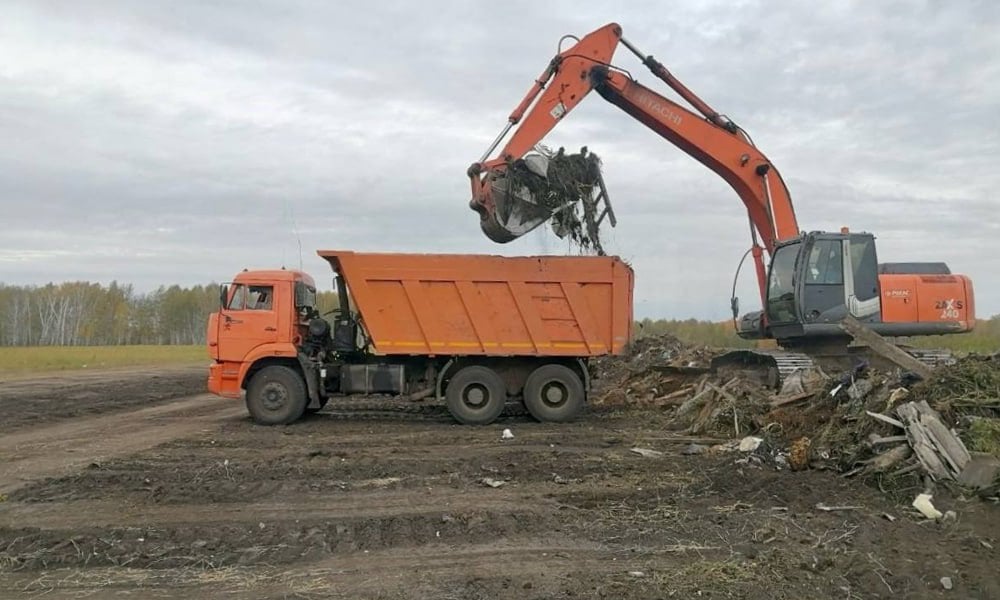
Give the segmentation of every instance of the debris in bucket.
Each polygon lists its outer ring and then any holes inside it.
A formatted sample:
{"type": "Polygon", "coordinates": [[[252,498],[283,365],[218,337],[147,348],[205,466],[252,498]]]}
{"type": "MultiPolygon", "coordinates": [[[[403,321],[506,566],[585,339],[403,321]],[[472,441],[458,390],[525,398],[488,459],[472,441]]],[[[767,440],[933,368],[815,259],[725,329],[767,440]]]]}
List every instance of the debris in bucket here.
{"type": "Polygon", "coordinates": [[[526,197],[533,203],[551,212],[552,227],[557,235],[562,238],[567,237],[582,249],[602,256],[606,254],[600,240],[599,224],[600,220],[598,199],[603,190],[600,158],[583,147],[578,154],[566,154],[564,147],[555,152],[540,145],[535,148],[538,153],[510,162],[506,173],[509,189],[518,191],[517,196],[526,197]]]}

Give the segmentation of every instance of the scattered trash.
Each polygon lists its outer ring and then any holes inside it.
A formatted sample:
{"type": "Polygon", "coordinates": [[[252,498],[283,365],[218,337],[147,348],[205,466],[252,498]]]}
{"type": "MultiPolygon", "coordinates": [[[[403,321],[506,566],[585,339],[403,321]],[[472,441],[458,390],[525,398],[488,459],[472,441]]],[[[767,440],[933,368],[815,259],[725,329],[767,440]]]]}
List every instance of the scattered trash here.
{"type": "Polygon", "coordinates": [[[950,520],[957,520],[957,514],[954,510],[949,510],[944,512],[943,520],[947,521],[950,520]]]}
{"type": "Polygon", "coordinates": [[[708,448],[707,446],[700,444],[695,443],[691,443],[682,450],[681,453],[683,455],[698,455],[704,453],[708,448]]]}
{"type": "Polygon", "coordinates": [[[810,438],[803,436],[791,443],[787,461],[790,468],[794,471],[804,470],[809,467],[811,442],[810,438]]]}
{"type": "Polygon", "coordinates": [[[893,523],[896,519],[896,517],[888,513],[883,513],[882,516],[884,518],[893,523]]]}
{"type": "Polygon", "coordinates": [[[746,436],[740,442],[738,449],[742,452],[752,452],[758,449],[763,441],[763,438],[752,436],[746,436]]]}
{"type": "Polygon", "coordinates": [[[503,440],[507,440],[514,439],[514,435],[511,430],[512,429],[506,428],[502,431],[501,437],[503,440]]]}
{"type": "Polygon", "coordinates": [[[872,390],[874,386],[870,380],[866,379],[855,380],[848,388],[847,393],[849,398],[853,400],[860,400],[867,396],[872,390]]]}
{"type": "Polygon", "coordinates": [[[925,493],[920,493],[911,504],[928,519],[939,519],[943,517],[943,513],[936,509],[931,502],[932,495],[925,493]]]}
{"type": "Polygon", "coordinates": [[[492,488],[498,488],[506,484],[508,482],[501,480],[491,478],[483,478],[480,482],[485,486],[492,488]]]}
{"type": "Polygon", "coordinates": [[[404,479],[400,477],[386,477],[384,478],[380,478],[369,480],[362,483],[366,484],[372,487],[386,487],[392,484],[397,483],[404,479]]]}
{"type": "Polygon", "coordinates": [[[942,586],[945,590],[949,590],[953,589],[953,583],[950,577],[944,576],[946,577],[941,577],[940,582],[942,586]]]}
{"type": "Polygon", "coordinates": [[[826,512],[848,511],[855,510],[859,510],[865,507],[859,506],[852,506],[848,505],[842,506],[828,506],[823,503],[819,503],[814,507],[818,510],[826,512]]]}
{"type": "Polygon", "coordinates": [[[647,458],[652,458],[664,456],[663,452],[651,449],[636,447],[630,449],[631,452],[647,458]]]}
{"type": "Polygon", "coordinates": [[[629,571],[628,574],[629,575],[633,577],[642,578],[640,577],[645,577],[645,573],[642,571],[629,571]]]}

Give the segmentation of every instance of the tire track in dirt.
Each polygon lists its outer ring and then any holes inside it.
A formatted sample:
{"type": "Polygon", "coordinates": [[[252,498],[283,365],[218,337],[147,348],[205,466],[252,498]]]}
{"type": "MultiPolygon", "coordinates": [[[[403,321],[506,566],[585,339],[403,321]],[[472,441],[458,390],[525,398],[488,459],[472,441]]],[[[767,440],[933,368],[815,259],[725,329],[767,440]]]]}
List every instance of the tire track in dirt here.
{"type": "Polygon", "coordinates": [[[13,432],[0,436],[0,494],[6,494],[30,482],[74,471],[82,466],[110,458],[129,454],[198,432],[225,420],[239,418],[246,413],[241,403],[204,394],[171,401],[168,403],[132,411],[103,415],[13,432]]]}
{"type": "Polygon", "coordinates": [[[371,518],[433,514],[471,510],[488,510],[518,512],[557,508],[557,502],[538,498],[526,493],[500,495],[492,490],[411,490],[393,491],[383,490],[355,494],[345,497],[310,497],[272,502],[251,502],[239,504],[201,504],[149,505],[100,500],[53,503],[29,503],[11,502],[0,504],[0,526],[12,527],[28,523],[40,529],[75,529],[106,526],[122,527],[155,525],[162,527],[173,524],[216,523],[252,523],[272,521],[371,518]]]}
{"type": "Polygon", "coordinates": [[[648,568],[652,563],[666,559],[671,562],[679,555],[660,556],[654,551],[640,553],[567,539],[525,538],[478,544],[434,544],[422,547],[353,553],[280,570],[263,566],[245,567],[226,567],[203,572],[175,568],[148,570],[113,568],[97,568],[84,571],[73,569],[55,569],[40,576],[36,573],[10,576],[0,588],[5,597],[35,597],[42,592],[46,598],[74,598],[132,590],[140,586],[149,597],[180,598],[252,597],[256,599],[302,597],[345,598],[390,597],[403,592],[437,598],[444,587],[463,588],[470,574],[478,573],[492,580],[510,578],[521,586],[530,581],[537,582],[520,592],[535,598],[543,587],[580,574],[613,574],[648,568]]]}

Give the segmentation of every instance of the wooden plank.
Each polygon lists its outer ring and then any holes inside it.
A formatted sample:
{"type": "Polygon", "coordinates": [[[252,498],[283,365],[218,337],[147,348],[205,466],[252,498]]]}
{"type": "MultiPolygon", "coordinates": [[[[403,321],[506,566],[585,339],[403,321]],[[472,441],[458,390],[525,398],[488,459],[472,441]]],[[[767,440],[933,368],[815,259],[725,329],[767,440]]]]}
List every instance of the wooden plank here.
{"type": "Polygon", "coordinates": [[[870,469],[876,472],[883,472],[891,468],[900,462],[909,458],[912,454],[911,448],[906,444],[901,444],[864,462],[868,465],[870,469]]]}
{"type": "Polygon", "coordinates": [[[920,422],[925,428],[930,438],[934,443],[939,453],[951,467],[954,476],[959,475],[971,459],[970,455],[963,442],[942,423],[938,414],[924,401],[920,401],[914,404],[920,416],[920,422]]]}
{"type": "Polygon", "coordinates": [[[699,400],[709,393],[713,391],[707,384],[707,380],[703,380],[699,387],[702,388],[694,396],[681,404],[676,411],[676,416],[682,416],[697,408],[699,400]]]}
{"type": "Polygon", "coordinates": [[[879,413],[874,412],[866,410],[867,415],[878,420],[902,429],[906,429],[904,423],[900,421],[879,413]]]}
{"type": "Polygon", "coordinates": [[[773,408],[784,406],[800,402],[804,400],[812,398],[816,395],[816,391],[811,391],[807,392],[804,392],[785,397],[775,397],[770,403],[773,408]]]}
{"type": "Polygon", "coordinates": [[[841,323],[841,328],[856,340],[868,346],[875,352],[906,370],[914,372],[924,379],[929,379],[933,371],[931,367],[925,364],[888,341],[880,335],[869,328],[849,314],[841,323]]]}
{"type": "Polygon", "coordinates": [[[870,446],[874,446],[892,443],[907,442],[908,439],[906,435],[901,435],[881,437],[874,434],[869,438],[868,442],[870,446]]]}
{"type": "Polygon", "coordinates": [[[921,414],[914,402],[909,402],[898,407],[896,413],[906,423],[905,430],[911,446],[918,459],[928,473],[934,480],[945,479],[954,479],[953,474],[937,451],[937,446],[932,439],[926,427],[921,421],[921,414]]]}
{"type": "Polygon", "coordinates": [[[690,394],[694,390],[694,386],[686,386],[682,388],[675,391],[659,397],[655,398],[653,402],[660,402],[682,398],[690,394]]]}
{"type": "Polygon", "coordinates": [[[692,434],[698,434],[704,430],[716,408],[716,397],[712,396],[707,400],[696,418],[688,430],[692,434]]]}
{"type": "Polygon", "coordinates": [[[734,395],[725,390],[725,386],[720,387],[716,385],[709,381],[707,385],[712,388],[715,392],[719,394],[728,400],[735,405],[738,404],[738,401],[734,395]]]}

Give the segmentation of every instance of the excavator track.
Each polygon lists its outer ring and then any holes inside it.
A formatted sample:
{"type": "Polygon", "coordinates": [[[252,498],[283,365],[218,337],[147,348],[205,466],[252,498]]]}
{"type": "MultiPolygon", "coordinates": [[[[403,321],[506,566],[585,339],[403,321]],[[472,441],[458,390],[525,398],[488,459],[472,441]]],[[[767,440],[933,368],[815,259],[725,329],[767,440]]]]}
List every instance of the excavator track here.
{"type": "MultiPolygon", "coordinates": [[[[854,347],[851,352],[841,355],[815,355],[790,350],[770,349],[731,350],[711,360],[711,368],[716,371],[727,367],[745,370],[759,370],[761,381],[778,390],[784,380],[797,370],[802,369],[839,367],[844,368],[863,360],[868,360],[872,358],[866,347],[854,347]]],[[[950,351],[942,349],[919,349],[901,346],[907,352],[925,364],[934,367],[955,363],[955,359],[950,351]]]]}

